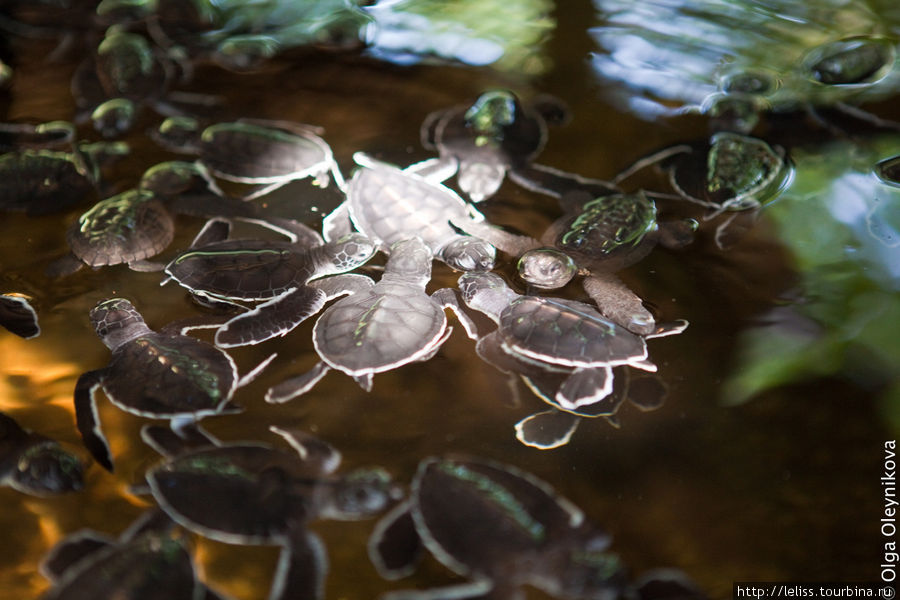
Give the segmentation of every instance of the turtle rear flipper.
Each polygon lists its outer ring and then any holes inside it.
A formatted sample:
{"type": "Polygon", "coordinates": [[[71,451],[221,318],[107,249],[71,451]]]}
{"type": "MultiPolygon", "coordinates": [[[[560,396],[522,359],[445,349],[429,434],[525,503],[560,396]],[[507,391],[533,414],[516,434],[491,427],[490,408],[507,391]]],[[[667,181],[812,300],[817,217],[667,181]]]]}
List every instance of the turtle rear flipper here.
{"type": "Polygon", "coordinates": [[[83,440],[84,445],[94,458],[106,469],[112,473],[113,465],[108,443],[101,430],[97,411],[96,398],[96,390],[102,385],[101,380],[103,370],[88,371],[81,375],[76,383],[74,395],[74,401],[76,416],[76,423],[83,440]]]}
{"type": "Polygon", "coordinates": [[[578,425],[580,419],[577,415],[553,409],[552,410],[536,413],[516,423],[515,427],[517,439],[525,445],[541,449],[552,449],[567,444],[578,425]]]}
{"type": "Polygon", "coordinates": [[[140,432],[142,440],[161,455],[165,457],[172,457],[189,450],[208,446],[219,445],[219,441],[214,438],[201,428],[198,424],[194,423],[194,425],[183,427],[177,433],[169,427],[154,425],[145,425],[140,432]]]}
{"type": "Polygon", "coordinates": [[[424,548],[423,542],[416,529],[410,510],[410,503],[406,501],[396,506],[377,523],[370,537],[367,545],[370,558],[377,571],[383,578],[391,580],[399,579],[413,572],[421,558],[424,548]]]}
{"type": "Polygon", "coordinates": [[[585,290],[595,303],[603,316],[614,322],[639,335],[651,334],[656,331],[656,324],[653,315],[643,306],[642,299],[631,290],[614,275],[610,273],[594,273],[585,278],[582,284],[585,290]]]}
{"type": "Polygon", "coordinates": [[[310,287],[304,286],[299,288],[294,288],[232,319],[217,331],[215,338],[216,344],[221,347],[230,347],[256,344],[277,336],[283,336],[309,317],[317,313],[325,304],[326,294],[320,290],[310,287]]]}

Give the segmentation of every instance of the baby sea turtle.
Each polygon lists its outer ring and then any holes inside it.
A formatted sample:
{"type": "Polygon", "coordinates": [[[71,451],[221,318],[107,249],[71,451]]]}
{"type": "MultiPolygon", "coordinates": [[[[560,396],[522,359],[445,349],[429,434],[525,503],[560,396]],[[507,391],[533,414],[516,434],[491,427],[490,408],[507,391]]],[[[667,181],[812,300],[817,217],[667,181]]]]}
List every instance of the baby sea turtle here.
{"type": "Polygon", "coordinates": [[[346,201],[325,218],[322,229],[327,240],[350,232],[351,224],[378,244],[386,253],[394,243],[417,236],[430,248],[434,256],[457,270],[488,270],[494,266],[495,249],[482,240],[460,233],[449,224],[450,219],[463,223],[482,221],[484,217],[450,189],[409,169],[402,170],[392,165],[378,161],[358,151],[353,158],[359,166],[348,184],[346,201]]]}
{"type": "Polygon", "coordinates": [[[185,539],[172,531],[174,524],[161,510],[151,509],[143,514],[116,539],[87,529],[71,534],[53,547],[41,565],[41,572],[52,582],[52,587],[41,600],[86,600],[100,598],[127,598],[131,600],[154,600],[162,598],[173,600],[217,600],[221,597],[199,581],[185,539]]]}
{"type": "Polygon", "coordinates": [[[450,335],[453,327],[448,327],[444,308],[454,308],[468,331],[474,331],[466,316],[460,311],[454,292],[444,288],[428,296],[425,289],[431,275],[432,256],[428,247],[418,237],[393,244],[382,278],[375,284],[368,278],[362,280],[358,291],[330,306],[318,319],[313,330],[313,342],[321,360],[310,372],[288,380],[270,389],[265,398],[271,402],[283,402],[306,392],[331,369],[339,369],[352,377],[368,392],[371,388],[374,374],[397,368],[410,362],[429,360],[450,335]]]}
{"type": "Polygon", "coordinates": [[[459,278],[459,287],[466,305],[485,314],[498,324],[497,329],[478,340],[476,350],[486,361],[505,371],[520,372],[520,367],[507,365],[506,356],[518,362],[558,371],[569,371],[554,393],[553,401],[563,409],[577,411],[606,397],[613,389],[612,366],[625,365],[653,372],[657,367],[649,361],[645,338],[682,332],[687,325],[681,322],[660,328],[660,332],[646,336],[639,336],[606,319],[590,305],[570,300],[518,294],[507,286],[499,275],[492,273],[466,273],[459,278]]]}
{"type": "MultiPolygon", "coordinates": [[[[224,195],[220,190],[211,186],[201,165],[177,161],[157,164],[146,171],[139,186],[102,200],[80,216],[68,230],[66,236],[71,255],[55,262],[51,267],[51,274],[58,276],[72,273],[85,265],[94,268],[126,263],[131,269],[139,271],[161,271],[166,264],[148,260],[166,249],[174,238],[175,230],[174,214],[186,214],[208,218],[223,217],[251,221],[284,234],[293,239],[292,233],[264,219],[257,205],[224,195]]],[[[280,218],[282,225],[288,221],[280,218]]]]}
{"type": "Polygon", "coordinates": [[[327,187],[329,172],[339,188],[343,190],[345,183],[329,146],[319,135],[322,131],[318,127],[293,122],[257,119],[247,119],[210,125],[202,130],[198,121],[187,117],[171,117],[163,122],[153,136],[160,145],[173,152],[195,154],[211,174],[225,180],[262,186],[242,198],[247,200],[262,196],[292,181],[312,177],[317,185],[327,187]]]}
{"type": "Polygon", "coordinates": [[[468,581],[449,587],[418,592],[402,591],[387,594],[382,598],[522,598],[522,586],[533,586],[555,597],[575,599],[624,597],[628,584],[624,567],[619,557],[609,551],[610,536],[587,521],[582,511],[558,494],[545,482],[517,468],[491,461],[461,457],[431,457],[421,461],[412,482],[409,499],[393,508],[377,525],[369,541],[369,554],[379,573],[385,578],[396,579],[413,572],[424,548],[437,560],[468,581]]]}
{"type": "Polygon", "coordinates": [[[379,468],[361,468],[342,475],[334,474],[341,462],[341,454],[328,444],[307,434],[270,427],[271,431],[282,436],[296,452],[291,452],[260,442],[221,443],[215,440],[206,446],[190,448],[171,455],[147,472],[146,478],[154,498],[166,513],[181,526],[214,540],[231,544],[276,545],[283,547],[268,599],[321,598],[327,566],[325,547],[319,537],[307,529],[307,523],[319,519],[355,520],[367,518],[384,511],[398,493],[386,472],[379,468]]]}
{"type": "Polygon", "coordinates": [[[557,99],[546,96],[538,97],[531,107],[524,105],[513,92],[506,90],[490,90],[480,95],[472,105],[454,107],[437,111],[428,116],[422,126],[421,135],[423,147],[438,150],[440,165],[456,165],[459,188],[474,202],[479,202],[493,195],[501,185],[508,171],[522,169],[530,165],[546,144],[547,122],[556,123],[565,120],[568,111],[557,99]]]}
{"type": "Polygon", "coordinates": [[[28,296],[17,293],[5,293],[0,296],[0,325],[9,331],[25,339],[29,339],[39,336],[41,331],[39,326],[37,313],[32,306],[28,296]]]}
{"type": "Polygon", "coordinates": [[[642,335],[659,333],[653,315],[642,305],[642,300],[615,276],[614,272],[635,263],[647,255],[658,241],[669,247],[680,247],[689,242],[696,224],[693,220],[658,223],[655,203],[641,191],[630,194],[618,193],[594,197],[583,192],[569,192],[560,199],[566,213],[552,224],[539,240],[526,236],[514,235],[486,223],[453,221],[454,225],[490,242],[505,252],[520,257],[517,270],[524,281],[539,289],[555,289],[563,286],[577,273],[584,275],[583,286],[604,316],[633,332],[642,335]]]}
{"type": "Polygon", "coordinates": [[[6,414],[0,413],[0,485],[7,486],[26,494],[38,496],[46,496],[80,490],[83,486],[83,472],[85,467],[80,458],[64,449],[59,443],[44,436],[22,428],[15,420],[6,414]]]}
{"type": "Polygon", "coordinates": [[[0,210],[23,211],[32,216],[60,212],[82,201],[96,190],[100,183],[101,169],[105,164],[128,153],[128,146],[121,142],[111,143],[100,142],[90,144],[80,143],[70,152],[44,149],[36,150],[28,149],[0,154],[0,177],[5,183],[0,190],[0,210]]]}
{"type": "Polygon", "coordinates": [[[668,171],[671,185],[682,198],[708,208],[705,221],[726,212],[731,214],[716,228],[715,241],[720,248],[727,248],[754,224],[761,208],[774,201],[789,185],[793,177],[793,167],[780,147],[773,147],[759,138],[732,132],[717,132],[706,143],[680,146],[687,151],[675,154],[662,163],[668,171]]]}
{"type": "Polygon", "coordinates": [[[101,430],[95,392],[101,387],[110,401],[122,410],[148,418],[169,419],[174,427],[214,414],[221,414],[241,410],[230,401],[235,390],[253,380],[276,355],[271,356],[243,377],[239,377],[235,363],[225,352],[206,342],[183,334],[189,328],[171,324],[157,332],[152,331],[128,299],[114,298],[101,301],[90,312],[91,321],[98,335],[113,354],[107,367],[82,374],[76,384],[74,396],[77,425],[88,451],[108,470],[112,470],[112,460],[107,442],[101,430]]]}
{"type": "Polygon", "coordinates": [[[215,337],[217,346],[226,347],[255,344],[277,336],[283,336],[307,318],[318,312],[328,299],[352,291],[358,276],[346,275],[330,278],[327,286],[314,287],[308,284],[311,280],[351,270],[365,263],[375,253],[376,247],[365,235],[354,233],[325,244],[314,230],[306,228],[308,234],[304,239],[290,242],[239,239],[218,241],[183,252],[166,266],[166,273],[202,301],[231,303],[240,306],[239,301],[257,302],[256,307],[231,319],[218,330],[215,337]]]}

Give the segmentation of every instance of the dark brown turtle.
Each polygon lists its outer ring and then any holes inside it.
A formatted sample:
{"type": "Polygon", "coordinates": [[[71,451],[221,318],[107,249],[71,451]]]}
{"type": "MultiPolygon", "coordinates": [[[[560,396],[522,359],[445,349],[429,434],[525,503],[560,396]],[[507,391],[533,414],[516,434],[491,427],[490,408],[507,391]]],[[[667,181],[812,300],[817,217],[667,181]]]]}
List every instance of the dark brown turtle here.
{"type": "Polygon", "coordinates": [[[210,415],[240,411],[232,402],[233,391],[253,380],[276,355],[271,356],[243,377],[239,377],[235,363],[224,351],[207,342],[184,335],[186,328],[175,322],[155,333],[148,327],[139,313],[127,299],[115,298],[101,301],[91,310],[90,317],[97,334],[113,354],[107,367],[82,374],[77,381],[74,394],[77,425],[87,448],[100,464],[109,470],[113,468],[109,447],[101,430],[96,404],[96,390],[101,388],[112,403],[123,410],[144,417],[170,420],[172,427],[177,428],[210,415]]]}

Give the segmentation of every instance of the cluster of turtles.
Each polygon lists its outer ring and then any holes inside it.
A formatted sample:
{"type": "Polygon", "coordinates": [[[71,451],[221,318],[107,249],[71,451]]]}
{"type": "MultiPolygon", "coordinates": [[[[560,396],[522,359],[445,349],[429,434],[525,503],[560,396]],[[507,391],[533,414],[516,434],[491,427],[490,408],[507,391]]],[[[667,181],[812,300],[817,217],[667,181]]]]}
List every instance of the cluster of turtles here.
{"type": "MultiPolygon", "coordinates": [[[[425,551],[467,581],[451,588],[390,594],[392,598],[518,597],[524,584],[561,598],[699,599],[704,596],[682,573],[662,569],[632,580],[603,532],[548,484],[511,465],[463,456],[425,457],[408,486],[398,485],[379,467],[339,473],[339,450],[303,432],[271,427],[284,443],[215,440],[196,423],[207,416],[240,412],[234,392],[262,374],[276,353],[242,375],[227,350],[282,337],[312,318],[312,343],[319,360],[311,369],[270,387],[264,399],[281,404],[309,392],[330,370],[342,371],[369,392],[375,375],[434,357],[452,333],[449,308],[483,360],[531,390],[547,406],[515,424],[516,439],[533,448],[552,449],[567,444],[583,418],[603,418],[614,425],[625,400],[647,411],[660,406],[668,391],[649,355],[647,340],[684,332],[686,320],[659,320],[615,274],[645,258],[657,244],[675,249],[690,244],[701,222],[718,218],[714,240],[725,248],[791,180],[791,164],[784,151],[740,129],[717,131],[701,144],[680,144],[641,160],[610,182],[536,163],[551,125],[565,121],[567,111],[560,101],[541,96],[526,104],[508,90],[489,90],[470,103],[434,112],[422,124],[422,145],[437,157],[401,168],[358,151],[353,172],[346,180],[320,127],[258,118],[205,123],[175,105],[209,106],[217,100],[174,92],[181,48],[233,67],[248,66],[272,50],[254,36],[198,35],[185,19],[159,13],[149,29],[157,46],[120,23],[110,27],[72,79],[81,121],[89,121],[107,141],[81,141],[75,123],[0,123],[0,211],[22,211],[34,216],[67,210],[95,196],[99,200],[72,222],[65,236],[70,250],[47,268],[52,277],[66,277],[83,267],[126,266],[183,287],[199,305],[216,309],[152,330],[129,299],[103,298],[88,316],[111,355],[107,365],[79,376],[74,391],[76,425],[93,460],[112,472],[115,462],[99,419],[98,389],[117,407],[140,417],[170,421],[170,428],[146,424],[140,436],[162,457],[131,490],[154,506],[116,539],[85,530],[62,540],[44,560],[43,571],[53,585],[45,598],[112,597],[220,598],[195,573],[186,530],[225,543],[271,545],[282,547],[269,598],[321,598],[328,564],[324,543],[306,525],[315,520],[381,517],[369,540],[368,553],[380,575],[395,580],[412,572],[425,551]],[[476,206],[494,196],[505,180],[558,200],[560,217],[545,231],[527,235],[488,221],[476,206]],[[130,129],[144,107],[167,116],[150,136],[165,150],[193,157],[151,165],[132,189],[111,191],[104,173],[130,150],[118,137],[130,129]],[[304,179],[339,189],[344,201],[316,226],[271,214],[257,201],[281,185],[304,179]],[[176,214],[206,219],[188,248],[160,260],[175,238],[176,214]],[[627,188],[630,175],[652,164],[666,173],[667,192],[627,188]],[[435,259],[458,274],[457,286],[428,291],[435,259]],[[668,216],[661,203],[682,200],[703,208],[697,219],[668,216]],[[590,303],[552,295],[577,277],[590,303]],[[255,224],[275,235],[233,237],[234,221],[255,224]],[[495,268],[499,253],[515,261],[515,281],[495,268]],[[198,328],[214,329],[212,343],[188,334],[198,328]],[[384,266],[354,272],[381,252],[384,266]],[[239,196],[222,190],[248,186],[239,196]]],[[[29,494],[53,494],[83,488],[84,460],[0,413],[0,483],[29,494]]],[[[40,335],[37,312],[21,290],[0,290],[0,325],[26,339],[40,335]]],[[[143,19],[153,3],[105,0],[96,11],[103,20],[143,19]]],[[[900,185],[900,158],[880,162],[875,171],[884,181],[900,185]]],[[[190,3],[159,2],[170,11],[190,3]]],[[[17,24],[34,33],[43,25],[17,24]]]]}

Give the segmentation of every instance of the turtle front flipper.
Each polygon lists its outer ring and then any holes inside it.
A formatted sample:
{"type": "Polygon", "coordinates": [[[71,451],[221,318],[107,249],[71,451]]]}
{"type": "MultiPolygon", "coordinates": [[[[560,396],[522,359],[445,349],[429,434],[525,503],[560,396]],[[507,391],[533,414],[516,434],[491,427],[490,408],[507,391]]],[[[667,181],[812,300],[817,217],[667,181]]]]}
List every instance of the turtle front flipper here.
{"type": "Polygon", "coordinates": [[[543,450],[556,448],[567,444],[570,440],[580,421],[580,416],[553,409],[547,411],[536,413],[516,423],[515,427],[517,439],[525,445],[543,450]]]}
{"type": "Polygon", "coordinates": [[[269,430],[283,438],[292,448],[296,450],[301,460],[307,465],[315,468],[317,472],[324,474],[333,473],[340,465],[342,458],[341,453],[330,444],[306,432],[295,430],[289,430],[270,425],[269,430]]]}
{"type": "Polygon", "coordinates": [[[424,548],[422,540],[417,531],[410,510],[410,503],[406,501],[399,504],[378,521],[370,537],[367,545],[369,557],[379,574],[386,579],[395,580],[406,576],[412,573],[421,559],[424,548]]]}
{"type": "Polygon", "coordinates": [[[613,376],[611,367],[607,365],[603,367],[577,368],[565,380],[556,393],[555,398],[560,407],[566,410],[576,410],[583,406],[589,405],[598,402],[610,394],[613,389],[613,376]]]}
{"type": "Polygon", "coordinates": [[[15,334],[26,339],[37,337],[40,333],[37,314],[25,296],[10,294],[1,294],[0,299],[0,325],[15,334]]]}
{"type": "Polygon", "coordinates": [[[230,320],[216,332],[215,343],[221,347],[231,347],[256,344],[278,336],[285,335],[307,318],[317,313],[324,305],[327,298],[325,292],[308,286],[290,289],[284,293],[230,320]]]}
{"type": "Polygon", "coordinates": [[[108,443],[101,431],[96,401],[96,389],[101,387],[104,370],[96,370],[83,373],[77,381],[74,394],[74,401],[77,427],[82,437],[84,445],[94,458],[105,468],[109,471],[113,471],[113,465],[108,443]]]}
{"type": "Polygon", "coordinates": [[[300,598],[314,600],[324,598],[324,581],[328,568],[328,563],[324,545],[318,536],[307,530],[290,533],[288,545],[281,551],[267,600],[291,600],[300,598]]]}
{"type": "Polygon", "coordinates": [[[634,333],[641,335],[651,334],[656,331],[656,323],[652,314],[643,305],[642,299],[611,273],[594,273],[584,279],[583,284],[584,289],[593,300],[603,316],[634,333]]]}
{"type": "Polygon", "coordinates": [[[195,423],[192,427],[183,427],[177,433],[169,427],[154,425],[146,425],[141,428],[140,435],[142,440],[161,455],[165,457],[173,457],[192,449],[218,445],[221,443],[195,423]]]}
{"type": "Polygon", "coordinates": [[[615,183],[587,177],[539,164],[530,164],[513,168],[508,172],[508,176],[518,185],[531,191],[559,199],[569,192],[575,190],[583,191],[594,197],[615,193],[619,191],[615,183]]]}
{"type": "Polygon", "coordinates": [[[322,233],[325,240],[331,242],[339,239],[353,232],[353,228],[347,202],[343,202],[330,213],[323,218],[322,225],[322,233]]]}
{"type": "Polygon", "coordinates": [[[56,582],[68,570],[82,560],[100,550],[114,545],[115,540],[91,530],[86,529],[71,534],[56,544],[44,558],[40,565],[40,571],[50,582],[56,582]]]}
{"type": "Polygon", "coordinates": [[[267,392],[265,398],[266,402],[273,403],[284,403],[307,392],[331,369],[327,363],[320,361],[309,371],[298,376],[288,379],[277,385],[270,388],[267,392]]]}

